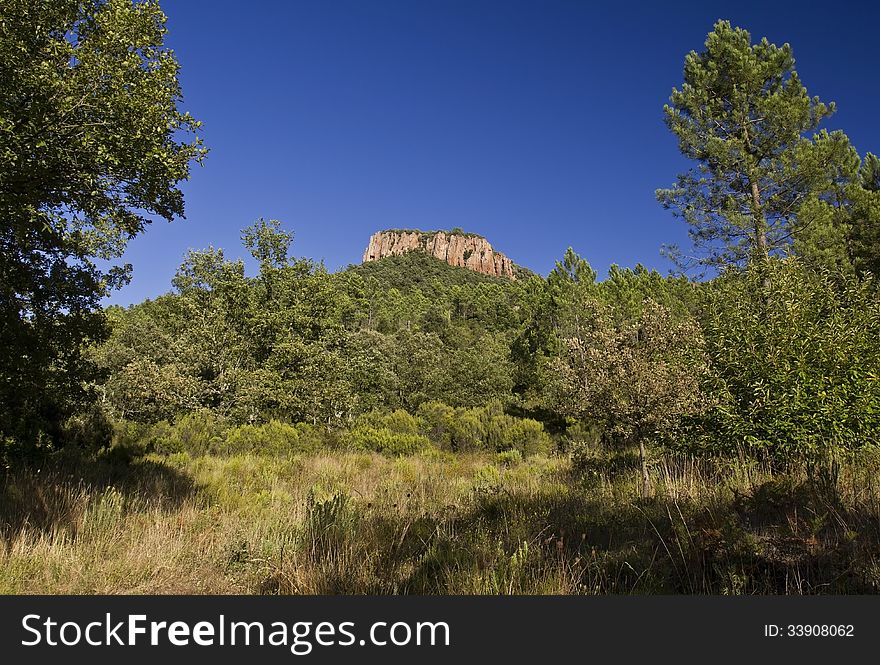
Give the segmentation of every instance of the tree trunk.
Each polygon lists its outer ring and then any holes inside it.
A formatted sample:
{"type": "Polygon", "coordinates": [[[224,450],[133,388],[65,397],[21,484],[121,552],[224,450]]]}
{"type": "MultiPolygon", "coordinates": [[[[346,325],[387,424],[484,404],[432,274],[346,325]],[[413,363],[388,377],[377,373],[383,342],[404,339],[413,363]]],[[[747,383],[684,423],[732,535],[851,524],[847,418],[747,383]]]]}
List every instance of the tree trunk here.
{"type": "Polygon", "coordinates": [[[767,238],[767,228],[766,217],[763,212],[758,184],[753,180],[751,184],[752,208],[754,220],[755,232],[755,244],[761,258],[767,258],[769,254],[767,238]]]}
{"type": "Polygon", "coordinates": [[[646,451],[643,438],[639,437],[639,451],[641,470],[641,479],[642,483],[641,488],[641,494],[643,498],[647,498],[650,492],[649,475],[647,462],[646,451]]]}
{"type": "MultiPolygon", "coordinates": [[[[757,162],[747,170],[751,194],[751,205],[754,225],[755,239],[755,247],[762,260],[768,258],[769,254],[767,236],[767,223],[766,216],[763,211],[760,191],[754,171],[758,166],[757,162]]],[[[754,155],[749,134],[747,118],[743,117],[743,137],[747,153],[754,155]]],[[[765,286],[765,292],[769,285],[769,281],[765,286]]]]}
{"type": "Polygon", "coordinates": [[[769,253],[767,237],[767,225],[766,216],[763,211],[762,206],[759,187],[755,180],[751,180],[751,186],[752,204],[755,232],[755,241],[758,258],[763,275],[761,284],[762,288],[762,295],[765,305],[769,302],[770,292],[771,287],[768,270],[769,253]]]}

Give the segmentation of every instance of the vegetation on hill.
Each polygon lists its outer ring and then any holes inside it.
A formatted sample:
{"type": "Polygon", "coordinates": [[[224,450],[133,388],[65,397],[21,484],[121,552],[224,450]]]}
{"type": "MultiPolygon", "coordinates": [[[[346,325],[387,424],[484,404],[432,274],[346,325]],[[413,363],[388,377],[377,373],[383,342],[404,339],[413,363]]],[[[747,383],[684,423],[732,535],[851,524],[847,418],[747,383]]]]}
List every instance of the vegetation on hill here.
{"type": "Polygon", "coordinates": [[[405,233],[413,233],[418,234],[426,239],[430,239],[440,233],[451,235],[457,235],[465,237],[486,239],[485,237],[476,233],[466,231],[459,227],[455,227],[449,230],[439,229],[425,231],[418,229],[386,229],[381,232],[398,234],[405,233]]]}
{"type": "Polygon", "coordinates": [[[379,286],[386,290],[394,288],[401,291],[420,290],[427,295],[435,294],[440,295],[447,288],[453,286],[462,286],[483,285],[488,283],[511,285],[512,281],[505,278],[488,275],[464,268],[452,266],[441,260],[424,253],[414,251],[398,255],[388,256],[377,260],[349,266],[345,272],[360,276],[364,281],[375,279],[379,286]]]}

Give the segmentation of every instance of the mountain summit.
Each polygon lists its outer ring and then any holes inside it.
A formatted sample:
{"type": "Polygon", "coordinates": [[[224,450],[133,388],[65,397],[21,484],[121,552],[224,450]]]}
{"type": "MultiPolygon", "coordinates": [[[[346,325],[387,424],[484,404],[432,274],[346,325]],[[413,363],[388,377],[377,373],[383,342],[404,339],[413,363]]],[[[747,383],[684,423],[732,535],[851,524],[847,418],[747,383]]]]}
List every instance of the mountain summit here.
{"type": "Polygon", "coordinates": [[[390,256],[395,256],[414,251],[427,254],[443,261],[450,265],[469,269],[487,275],[516,279],[516,267],[511,259],[492,248],[489,242],[481,236],[456,229],[449,231],[428,231],[391,229],[377,232],[372,235],[363,256],[363,262],[375,261],[390,256]]]}

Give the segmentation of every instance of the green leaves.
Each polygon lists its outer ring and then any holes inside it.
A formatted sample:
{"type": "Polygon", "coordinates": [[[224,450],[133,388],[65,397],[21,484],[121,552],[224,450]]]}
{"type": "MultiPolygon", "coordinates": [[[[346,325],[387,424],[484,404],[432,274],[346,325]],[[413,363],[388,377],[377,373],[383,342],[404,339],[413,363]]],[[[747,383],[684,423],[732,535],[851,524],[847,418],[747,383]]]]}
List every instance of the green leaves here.
{"type": "Polygon", "coordinates": [[[700,426],[718,452],[746,447],[777,462],[815,459],[817,455],[846,451],[880,443],[880,389],[875,378],[880,364],[880,301],[873,283],[826,272],[812,272],[794,258],[749,268],[744,274],[731,273],[712,284],[704,329],[711,370],[706,388],[719,398],[717,404],[700,426]],[[760,286],[769,281],[773,293],[768,299],[761,296],[760,286]]]}
{"type": "Polygon", "coordinates": [[[638,441],[662,439],[685,416],[700,412],[703,405],[699,379],[704,368],[703,339],[697,323],[688,316],[676,316],[668,309],[646,298],[633,315],[597,300],[585,300],[572,305],[565,313],[560,334],[565,344],[560,356],[551,362],[555,372],[556,407],[565,415],[601,425],[607,435],[638,441]]]}
{"type": "Polygon", "coordinates": [[[122,266],[99,270],[93,259],[113,260],[120,257],[128,240],[142,231],[153,215],[170,220],[185,213],[179,183],[188,178],[190,165],[206,156],[195,119],[178,109],[182,97],[174,55],[164,48],[165,18],[155,0],[59,0],[55,2],[7,1],[0,7],[0,191],[0,346],[9,351],[0,356],[0,433],[33,439],[40,430],[58,439],[58,423],[90,398],[85,386],[95,379],[94,369],[81,353],[83,344],[104,336],[98,302],[125,274],[122,266]]]}
{"type": "Polygon", "coordinates": [[[778,47],[764,39],[754,45],[748,32],[719,20],[707,38],[704,52],[686,55],[683,87],[674,90],[664,110],[667,127],[677,136],[682,153],[699,164],[679,178],[673,187],[655,192],[660,203],[687,223],[695,254],[686,258],[673,247],[668,252],[684,268],[718,268],[743,263],[756,252],[764,257],[788,246],[804,198],[827,187],[835,163],[807,166],[802,158],[810,152],[814,141],[804,136],[834,112],[834,106],[809,97],[797,74],[789,44],[778,47]]]}

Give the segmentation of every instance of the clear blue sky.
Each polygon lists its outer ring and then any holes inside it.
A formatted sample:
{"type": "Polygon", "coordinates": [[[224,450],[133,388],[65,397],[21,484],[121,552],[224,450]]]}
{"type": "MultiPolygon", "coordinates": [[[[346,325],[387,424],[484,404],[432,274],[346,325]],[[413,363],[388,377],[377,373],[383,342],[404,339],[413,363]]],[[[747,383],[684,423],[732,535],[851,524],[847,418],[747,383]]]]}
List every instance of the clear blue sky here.
{"type": "Polygon", "coordinates": [[[686,164],[661,119],[671,88],[681,83],[684,54],[701,47],[715,19],[724,18],[776,43],[791,42],[800,74],[810,93],[839,104],[829,128],[844,128],[860,152],[880,152],[879,4],[871,2],[618,2],[445,0],[298,0],[266,2],[163,0],[169,19],[168,43],[181,61],[185,108],[202,121],[210,155],[185,186],[188,219],[155,223],[129,246],[125,259],[135,265],[133,282],[109,300],[124,305],[167,292],[174,271],[188,248],[223,247],[231,257],[243,256],[238,232],[258,217],[277,218],[295,233],[294,254],[323,260],[331,271],[359,261],[370,234],[382,228],[461,228],[482,234],[517,262],[545,275],[570,245],[603,275],[612,262],[629,267],[639,262],[666,272],[669,266],[659,253],[661,243],[687,241],[683,225],[655,202],[654,189],[669,185],[686,164]]]}

